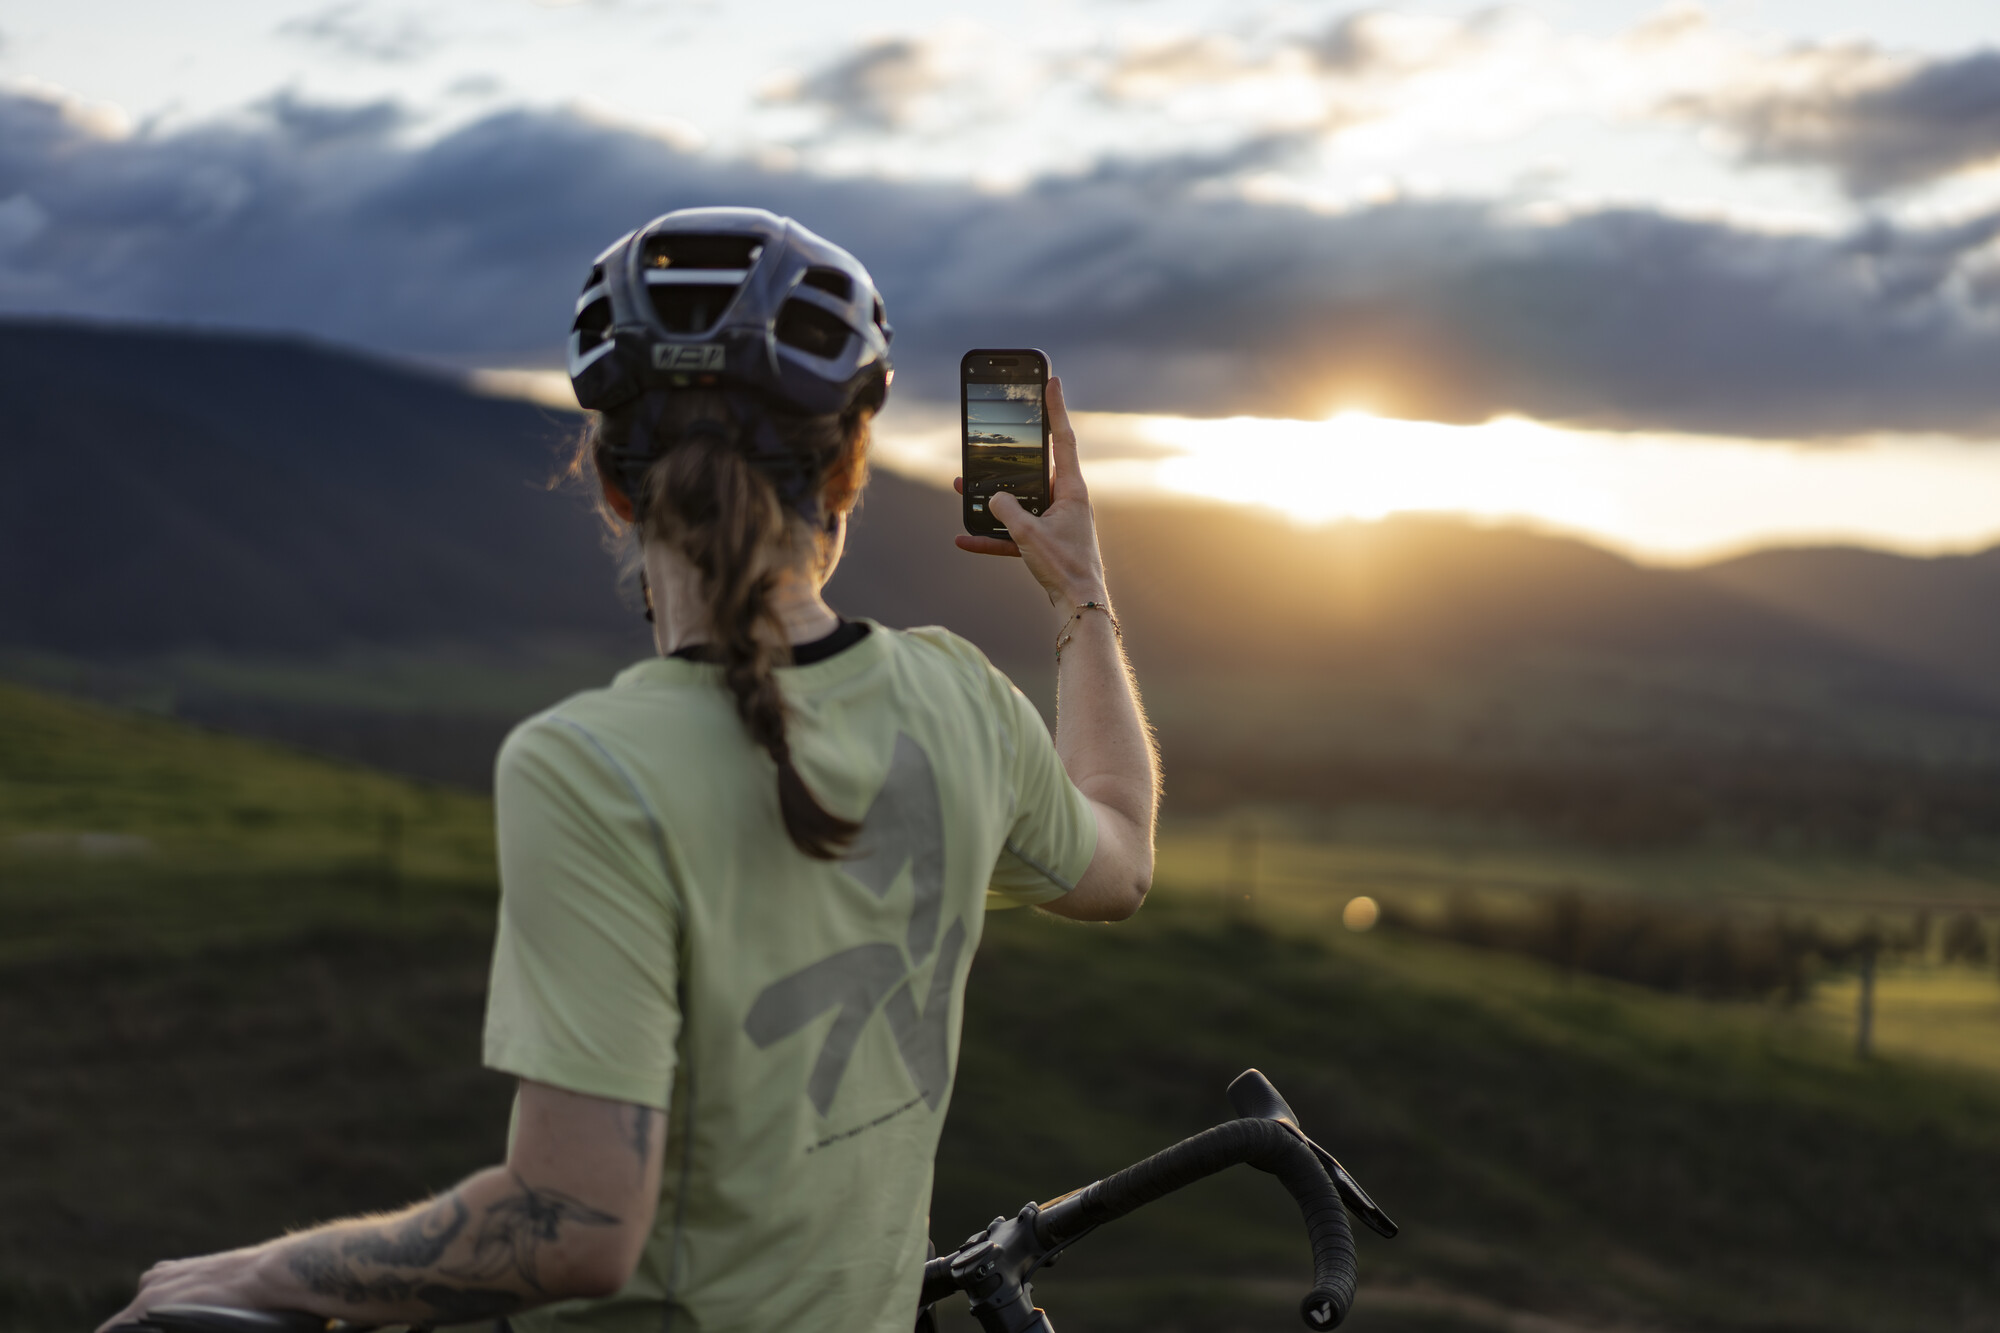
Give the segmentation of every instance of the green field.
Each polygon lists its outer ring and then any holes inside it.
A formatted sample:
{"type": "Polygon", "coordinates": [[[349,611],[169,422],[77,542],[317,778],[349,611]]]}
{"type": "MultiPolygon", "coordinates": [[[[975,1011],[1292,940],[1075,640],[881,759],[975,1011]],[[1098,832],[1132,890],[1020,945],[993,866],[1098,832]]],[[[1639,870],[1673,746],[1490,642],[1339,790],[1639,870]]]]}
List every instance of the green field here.
{"type": "MultiPolygon", "coordinates": [[[[1659,849],[1639,855],[1561,844],[1515,831],[1413,812],[1378,808],[1329,822],[1265,811],[1179,824],[1161,837],[1160,891],[1275,928],[1338,936],[1341,910],[1352,897],[1365,895],[1411,914],[1436,916],[1468,900],[1497,915],[1537,912],[1556,894],[1576,893],[1593,902],[1659,904],[1757,926],[1782,915],[1848,931],[1871,922],[1903,935],[1920,930],[1928,939],[1885,965],[1875,993],[1874,1049],[1880,1054],[2000,1071],[2000,949],[1978,964],[1944,962],[1939,947],[1943,923],[1955,914],[1975,917],[1990,942],[2000,919],[2000,867],[1982,859],[1918,860],[1756,852],[1737,847],[1659,849]]],[[[1794,1007],[1754,1006],[1760,1022],[1776,1029],[1815,1033],[1833,1042],[1854,1040],[1859,977],[1850,967],[1819,970],[1808,1003],[1794,1007]]]]}
{"type": "Polygon", "coordinates": [[[0,959],[67,955],[84,948],[153,951],[264,937],[333,924],[415,925],[465,909],[490,912],[493,866],[490,803],[448,787],[416,783],[146,716],[111,711],[8,686],[0,688],[0,913],[0,959]]]}
{"type": "Polygon", "coordinates": [[[1178,823],[1162,839],[1162,880],[1194,893],[1252,880],[1261,900],[1288,917],[1315,914],[1334,896],[1334,908],[1355,892],[1431,905],[1456,892],[1529,895],[1567,889],[1699,905],[1729,904],[1737,908],[1900,914],[1927,908],[1935,914],[1958,908],[2000,914],[2000,859],[1970,854],[1952,859],[1752,850],[1735,844],[1658,846],[1637,852],[1563,843],[1517,827],[1389,807],[1357,808],[1331,818],[1267,811],[1178,823]]]}
{"type": "MultiPolygon", "coordinates": [[[[1797,1007],[1674,997],[1384,928],[1355,935],[1335,923],[1354,892],[1529,893],[1571,884],[1608,894],[1724,895],[1751,881],[1800,902],[1982,901],[1993,889],[1976,868],[1702,855],[1612,857],[1378,814],[1337,828],[1189,824],[1167,838],[1155,901],[1130,925],[1082,929],[1024,912],[993,917],[973,978],[958,1088],[939,1165],[934,1232],[946,1244],[1025,1201],[1078,1185],[1227,1115],[1222,1088],[1243,1066],[1260,1066],[1405,1228],[1394,1243],[1363,1236],[1358,1330],[1970,1330],[1995,1328],[1999,1277],[2000,1078],[1985,1071],[2000,989],[1993,973],[1900,962],[1882,975],[1879,1058],[1859,1062],[1849,1048],[1850,981],[1829,973],[1797,1007]]],[[[0,705],[0,1163],[0,1328],[69,1330],[110,1309],[150,1259],[243,1242],[330,1214],[404,1202],[492,1159],[502,1142],[508,1087],[475,1065],[494,889],[485,801],[160,722],[5,690],[0,705]]],[[[1292,1329],[1308,1265],[1296,1220],[1275,1183],[1242,1171],[1204,1184],[1084,1243],[1038,1283],[1038,1298],[1063,1330],[1292,1329]]]]}
{"type": "MultiPolygon", "coordinates": [[[[1875,1049],[1899,1059],[1968,1066],[2000,1074],[2000,978],[1989,968],[1916,964],[1887,968],[1875,984],[1875,1049]]],[[[1845,1039],[1854,1029],[1859,989],[1858,977],[1847,975],[1829,979],[1816,989],[1810,1009],[1801,1015],[1802,1021],[1833,1038],[1845,1039]]]]}

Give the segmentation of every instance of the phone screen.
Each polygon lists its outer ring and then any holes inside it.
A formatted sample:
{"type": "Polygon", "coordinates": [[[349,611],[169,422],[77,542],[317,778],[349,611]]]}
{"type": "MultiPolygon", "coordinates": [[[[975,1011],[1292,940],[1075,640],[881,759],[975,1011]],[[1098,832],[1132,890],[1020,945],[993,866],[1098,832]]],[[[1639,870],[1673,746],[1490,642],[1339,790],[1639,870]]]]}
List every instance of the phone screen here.
{"type": "Polygon", "coordinates": [[[964,501],[966,530],[979,535],[1005,531],[1004,525],[991,517],[988,507],[991,495],[1003,490],[1017,497],[1030,512],[1040,513],[1048,503],[1048,463],[1045,400],[1048,364],[1045,355],[1030,349],[1006,351],[975,351],[964,358],[961,371],[964,501]]]}

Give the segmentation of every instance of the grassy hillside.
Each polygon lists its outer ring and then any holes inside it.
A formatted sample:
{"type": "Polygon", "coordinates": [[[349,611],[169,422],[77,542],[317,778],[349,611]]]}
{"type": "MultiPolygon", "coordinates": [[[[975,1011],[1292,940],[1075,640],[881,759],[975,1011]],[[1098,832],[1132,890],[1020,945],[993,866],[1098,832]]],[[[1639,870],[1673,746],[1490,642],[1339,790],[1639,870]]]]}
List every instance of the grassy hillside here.
{"type": "Polygon", "coordinates": [[[145,715],[111,710],[0,684],[0,728],[9,742],[0,752],[0,834],[109,832],[153,839],[170,856],[210,853],[321,864],[374,851],[383,816],[399,812],[412,827],[404,852],[427,871],[483,872],[490,864],[465,841],[471,834],[486,839],[487,805],[475,797],[145,715]]]}
{"type": "Polygon", "coordinates": [[[483,911],[492,891],[491,816],[487,801],[450,788],[422,784],[144,715],[118,712],[0,684],[0,892],[4,892],[0,957],[62,953],[80,945],[139,949],[290,931],[305,925],[363,919],[381,925],[384,910],[421,921],[469,900],[483,911]]]}
{"type": "MultiPolygon", "coordinates": [[[[1768,1022],[1767,1015],[1555,979],[1533,966],[1388,936],[1307,938],[1220,921],[1167,899],[1139,929],[1085,933],[1027,920],[1004,922],[982,955],[959,1096],[941,1162],[937,1229],[952,1237],[1025,1195],[1044,1197],[1106,1173],[1144,1144],[1163,1142],[1225,1115],[1219,1091],[1238,1068],[1255,1063],[1272,1076],[1306,1121],[1406,1228],[1394,1243],[1363,1235],[1361,1327],[1506,1328],[1479,1308],[1530,1310],[1589,1327],[1890,1329],[1964,1327],[1962,1311],[1996,1308],[2000,1283],[1985,1262],[2000,1234],[1982,1177],[2000,1164],[1995,1084],[1891,1064],[1856,1067],[1837,1046],[1768,1022]]],[[[1306,1264],[1287,1201],[1274,1184],[1252,1177],[1210,1183],[1088,1243],[1040,1286],[1041,1303],[1093,1326],[1290,1327],[1306,1264]]]]}
{"type": "MultiPolygon", "coordinates": [[[[1986,1186],[2000,1170],[2000,1082],[1897,1057],[1857,1065],[1838,1038],[1773,1009],[1668,998],[1413,937],[1333,931],[1304,898],[1260,897],[1252,919],[1227,906],[1193,845],[1171,846],[1157,900],[1129,926],[1083,929],[1020,912],[992,918],[970,993],[961,1075],[939,1165],[934,1232],[947,1243],[1022,1202],[1082,1183],[1226,1115],[1221,1089],[1245,1065],[1261,1066],[1406,1229],[1395,1243],[1362,1237],[1363,1298],[1352,1327],[1381,1330],[1580,1328],[1974,1330],[2000,1303],[2000,1222],[1986,1186]]],[[[341,1211],[391,1204],[446,1184],[499,1151],[509,1089],[475,1067],[492,898],[483,802],[212,735],[14,693],[0,695],[0,732],[30,743],[0,751],[0,1068],[0,1327],[54,1331],[106,1310],[151,1258],[240,1242],[341,1211]],[[385,855],[381,811],[402,811],[400,842],[385,855]],[[79,833],[148,839],[151,845],[77,842],[79,833]]],[[[1307,1258],[1286,1198],[1268,1179],[1241,1173],[1205,1184],[1085,1243],[1037,1288],[1065,1330],[1292,1329],[1307,1258]]]]}

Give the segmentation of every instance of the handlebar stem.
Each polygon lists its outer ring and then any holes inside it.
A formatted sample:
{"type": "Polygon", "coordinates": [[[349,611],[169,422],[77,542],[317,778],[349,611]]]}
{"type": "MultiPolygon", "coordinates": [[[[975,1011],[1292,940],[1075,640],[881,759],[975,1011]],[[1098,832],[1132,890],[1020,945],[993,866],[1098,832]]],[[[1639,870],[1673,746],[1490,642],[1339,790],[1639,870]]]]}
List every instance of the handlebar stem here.
{"type": "Polygon", "coordinates": [[[1032,1305],[1032,1289],[1026,1278],[1040,1265],[1052,1247],[1037,1236],[1038,1205],[1029,1202],[1014,1218],[996,1217],[981,1237],[935,1263],[944,1264],[953,1286],[968,1293],[970,1311],[985,1333],[1054,1333],[1044,1312],[1032,1305]]]}

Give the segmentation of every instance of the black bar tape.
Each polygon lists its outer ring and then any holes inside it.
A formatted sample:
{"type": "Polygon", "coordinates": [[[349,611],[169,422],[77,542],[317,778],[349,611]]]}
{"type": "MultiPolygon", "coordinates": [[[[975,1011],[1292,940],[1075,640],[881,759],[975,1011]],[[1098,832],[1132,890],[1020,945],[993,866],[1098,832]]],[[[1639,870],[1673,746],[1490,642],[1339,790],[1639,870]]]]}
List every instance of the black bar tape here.
{"type": "Polygon", "coordinates": [[[1283,1124],[1269,1119],[1247,1118],[1228,1122],[1193,1136],[1083,1190],[1043,1216],[1051,1220],[1043,1239],[1059,1244],[1089,1226],[1107,1223],[1189,1184],[1241,1162],[1276,1176],[1298,1203],[1310,1237],[1314,1258],[1314,1287],[1300,1307],[1307,1327],[1322,1331],[1337,1327],[1352,1306],[1357,1275],[1355,1248],[1348,1220],[1333,1181],[1306,1143],[1283,1124]]]}
{"type": "Polygon", "coordinates": [[[931,1305],[958,1290],[957,1284],[950,1271],[950,1255],[929,1259],[925,1264],[918,1303],[919,1307],[931,1305]]]}

